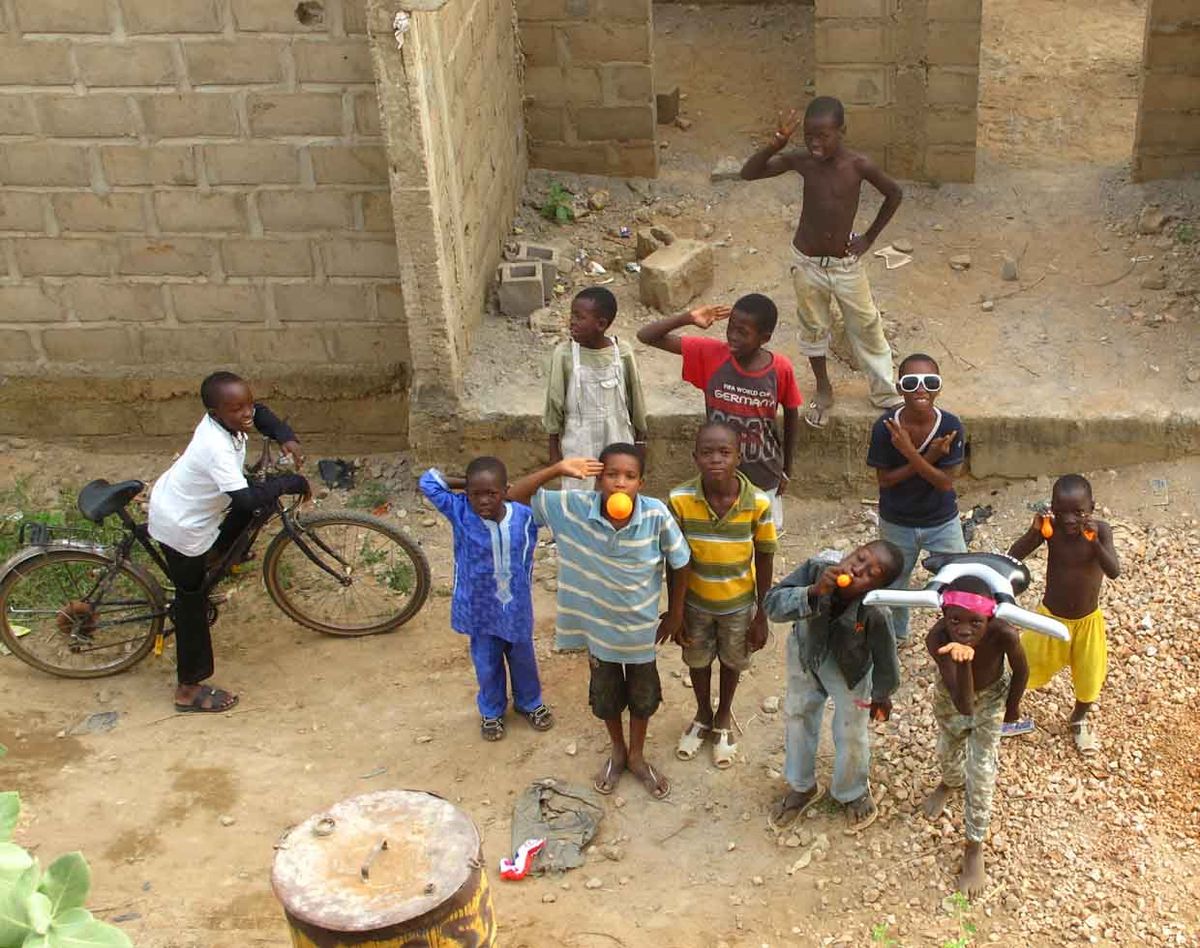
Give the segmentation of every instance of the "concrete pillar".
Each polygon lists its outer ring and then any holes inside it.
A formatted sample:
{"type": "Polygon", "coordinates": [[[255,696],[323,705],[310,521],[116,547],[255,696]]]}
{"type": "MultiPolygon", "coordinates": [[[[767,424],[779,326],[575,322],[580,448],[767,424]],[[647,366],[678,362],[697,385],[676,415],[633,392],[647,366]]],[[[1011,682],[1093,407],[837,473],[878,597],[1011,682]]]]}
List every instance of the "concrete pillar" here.
{"type": "Polygon", "coordinates": [[[1133,153],[1133,173],[1136,180],[1179,177],[1200,172],[1200,0],[1150,0],[1148,5],[1138,114],[1133,153]]]}

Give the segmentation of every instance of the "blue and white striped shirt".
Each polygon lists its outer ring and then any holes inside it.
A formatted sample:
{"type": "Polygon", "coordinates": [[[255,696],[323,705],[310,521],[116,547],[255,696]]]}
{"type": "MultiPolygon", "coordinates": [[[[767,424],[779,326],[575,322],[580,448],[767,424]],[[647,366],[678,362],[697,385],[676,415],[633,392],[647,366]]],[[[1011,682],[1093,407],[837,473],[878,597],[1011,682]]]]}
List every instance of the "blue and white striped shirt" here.
{"type": "Polygon", "coordinates": [[[638,495],[628,524],[616,531],[601,512],[601,494],[591,491],[538,491],[531,504],[535,521],[551,530],[557,543],[559,564],[556,646],[561,649],[586,649],[602,661],[641,665],[655,660],[655,634],[658,626],[665,560],[673,569],[681,569],[689,563],[690,550],[674,518],[661,501],[638,495]]]}

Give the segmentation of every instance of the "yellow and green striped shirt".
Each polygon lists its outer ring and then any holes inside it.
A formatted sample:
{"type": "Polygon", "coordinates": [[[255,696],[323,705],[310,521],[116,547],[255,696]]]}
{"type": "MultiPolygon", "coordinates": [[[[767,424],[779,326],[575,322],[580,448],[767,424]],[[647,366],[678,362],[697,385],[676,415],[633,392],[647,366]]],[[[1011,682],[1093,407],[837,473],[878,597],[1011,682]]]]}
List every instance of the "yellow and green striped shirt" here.
{"type": "Polygon", "coordinates": [[[669,495],[668,505],[689,544],[692,557],[687,602],[698,609],[715,614],[727,614],[739,611],[753,604],[756,599],[754,553],[774,553],[778,544],[769,496],[754,486],[740,471],[737,475],[741,488],[737,501],[723,517],[718,517],[708,503],[699,477],[674,488],[669,495]]]}

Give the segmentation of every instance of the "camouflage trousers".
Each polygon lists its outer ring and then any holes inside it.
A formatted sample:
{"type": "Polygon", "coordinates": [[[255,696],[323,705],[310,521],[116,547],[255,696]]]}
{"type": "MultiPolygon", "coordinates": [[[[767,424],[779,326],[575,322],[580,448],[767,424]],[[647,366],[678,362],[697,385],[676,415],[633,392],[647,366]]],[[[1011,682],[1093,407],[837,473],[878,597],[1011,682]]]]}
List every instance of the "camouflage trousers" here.
{"type": "Polygon", "coordinates": [[[989,826],[998,765],[998,748],[1011,675],[1006,671],[1000,679],[975,696],[974,712],[971,716],[962,715],[955,706],[948,690],[939,679],[935,688],[934,713],[939,725],[937,749],[944,784],[952,788],[965,788],[964,825],[966,838],[973,842],[983,842],[989,826]]]}

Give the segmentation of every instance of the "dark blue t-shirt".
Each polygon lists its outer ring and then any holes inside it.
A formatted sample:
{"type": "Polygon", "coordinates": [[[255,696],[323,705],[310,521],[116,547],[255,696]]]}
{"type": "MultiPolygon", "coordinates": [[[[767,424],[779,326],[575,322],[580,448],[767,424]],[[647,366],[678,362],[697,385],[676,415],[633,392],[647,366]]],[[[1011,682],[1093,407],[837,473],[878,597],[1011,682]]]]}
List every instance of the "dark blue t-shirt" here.
{"type": "MultiPolygon", "coordinates": [[[[909,527],[931,527],[941,525],[958,516],[956,492],[952,490],[945,492],[939,491],[923,478],[916,474],[889,488],[880,488],[880,518],[894,524],[909,527]]],[[[868,466],[883,469],[892,469],[909,463],[893,444],[884,420],[898,417],[902,409],[894,409],[886,412],[874,423],[867,459],[868,466]]],[[[946,435],[952,431],[957,432],[948,454],[935,464],[940,468],[952,468],[963,463],[965,455],[965,429],[957,416],[947,411],[940,410],[941,417],[929,440],[946,435]]]]}

